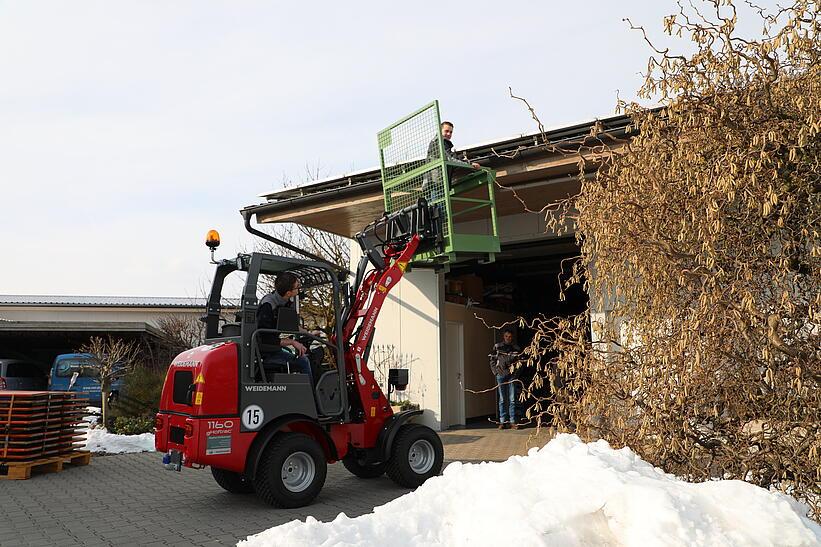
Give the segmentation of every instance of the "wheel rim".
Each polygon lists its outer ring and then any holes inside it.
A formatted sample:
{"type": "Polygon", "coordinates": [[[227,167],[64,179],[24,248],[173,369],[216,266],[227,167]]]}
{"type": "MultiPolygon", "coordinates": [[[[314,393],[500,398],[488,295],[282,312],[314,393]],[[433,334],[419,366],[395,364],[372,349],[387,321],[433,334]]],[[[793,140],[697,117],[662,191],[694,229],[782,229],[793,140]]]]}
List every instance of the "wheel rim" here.
{"type": "Polygon", "coordinates": [[[297,493],[305,490],[313,481],[316,474],[316,467],[312,458],[307,453],[299,451],[292,454],[286,459],[282,466],[281,474],[283,485],[291,492],[297,493]]]}
{"type": "Polygon", "coordinates": [[[430,442],[424,439],[419,439],[412,444],[408,453],[408,462],[411,469],[417,474],[424,474],[431,470],[434,464],[435,454],[434,448],[430,442]]]}

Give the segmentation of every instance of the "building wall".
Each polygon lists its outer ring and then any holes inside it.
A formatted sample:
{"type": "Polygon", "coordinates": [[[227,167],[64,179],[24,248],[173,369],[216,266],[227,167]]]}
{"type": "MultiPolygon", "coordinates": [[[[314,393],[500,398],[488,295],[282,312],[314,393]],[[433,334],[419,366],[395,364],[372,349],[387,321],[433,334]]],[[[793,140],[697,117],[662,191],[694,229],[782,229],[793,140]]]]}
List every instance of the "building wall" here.
{"type": "MultiPolygon", "coordinates": [[[[458,322],[463,325],[464,338],[464,379],[465,399],[465,415],[466,419],[495,414],[496,410],[495,379],[489,369],[488,355],[496,341],[497,331],[488,327],[499,326],[516,318],[512,314],[447,302],[445,302],[445,320],[458,322]],[[470,393],[470,391],[483,392],[484,393],[470,393]]],[[[455,366],[451,363],[445,363],[443,369],[447,371],[454,370],[455,366]]],[[[453,342],[446,339],[445,344],[453,342]]],[[[452,389],[449,395],[453,396],[452,389]]]]}
{"type": "MultiPolygon", "coordinates": [[[[455,422],[453,416],[443,416],[448,412],[450,397],[457,396],[457,389],[487,392],[464,394],[464,418],[469,418],[496,414],[495,380],[489,371],[487,356],[496,340],[496,331],[487,327],[477,316],[483,319],[487,325],[499,326],[514,319],[512,314],[444,302],[444,275],[428,270],[414,270],[406,273],[403,279],[388,295],[377,323],[374,339],[374,346],[391,347],[398,360],[410,370],[410,381],[406,394],[407,398],[425,410],[424,422],[438,431],[455,422]],[[446,362],[447,344],[453,342],[445,339],[447,321],[459,322],[463,327],[463,345],[464,375],[461,384],[456,376],[458,364],[446,362]]],[[[499,232],[502,243],[515,243],[555,237],[554,233],[548,232],[543,215],[528,213],[499,217],[499,232]]],[[[460,224],[458,230],[462,233],[488,233],[486,220],[460,224]]],[[[355,271],[361,252],[358,244],[351,240],[351,270],[355,271]]]]}
{"type": "MultiPolygon", "coordinates": [[[[501,244],[523,242],[557,236],[554,232],[548,231],[544,214],[522,213],[520,214],[502,216],[497,219],[497,227],[501,244]]],[[[490,220],[479,220],[469,222],[457,223],[456,228],[457,233],[476,234],[490,234],[490,220]]]]}
{"type": "MultiPolygon", "coordinates": [[[[375,327],[374,345],[393,347],[394,354],[409,370],[409,384],[405,394],[411,402],[419,404],[424,411],[423,422],[436,430],[440,430],[442,414],[442,385],[440,376],[441,348],[443,332],[440,328],[444,297],[444,277],[430,270],[417,270],[407,271],[401,282],[388,293],[375,327]]],[[[352,269],[355,269],[355,263],[362,254],[356,242],[351,242],[352,269]]]]}

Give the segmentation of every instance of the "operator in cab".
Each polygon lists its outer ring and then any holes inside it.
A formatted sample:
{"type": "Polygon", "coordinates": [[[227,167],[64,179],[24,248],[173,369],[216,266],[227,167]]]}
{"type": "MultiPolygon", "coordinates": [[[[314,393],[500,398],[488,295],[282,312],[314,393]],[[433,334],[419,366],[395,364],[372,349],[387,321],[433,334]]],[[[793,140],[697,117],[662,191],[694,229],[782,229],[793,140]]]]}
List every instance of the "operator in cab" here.
{"type": "MultiPolygon", "coordinates": [[[[282,272],[275,278],[275,290],[261,299],[257,314],[257,324],[259,329],[276,329],[276,321],[278,309],[285,307],[293,308],[295,303],[294,299],[298,295],[301,285],[299,278],[291,272],[282,272]]],[[[306,348],[302,343],[290,337],[277,337],[274,342],[278,347],[273,351],[263,354],[263,365],[288,365],[291,372],[295,372],[307,374],[313,386],[314,381],[311,367],[306,348]],[[292,348],[293,352],[286,350],[286,346],[292,348]]]]}

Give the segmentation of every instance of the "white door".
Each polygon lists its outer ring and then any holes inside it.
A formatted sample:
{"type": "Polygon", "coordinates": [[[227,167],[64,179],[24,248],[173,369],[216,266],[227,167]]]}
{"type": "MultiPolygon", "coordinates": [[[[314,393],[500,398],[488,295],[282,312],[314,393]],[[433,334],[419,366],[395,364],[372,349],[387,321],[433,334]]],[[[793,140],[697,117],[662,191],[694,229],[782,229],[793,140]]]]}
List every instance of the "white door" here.
{"type": "Polygon", "coordinates": [[[446,358],[446,388],[447,400],[443,406],[447,409],[445,419],[445,428],[458,425],[465,426],[464,361],[464,344],[463,323],[454,321],[447,321],[445,334],[446,358]]]}

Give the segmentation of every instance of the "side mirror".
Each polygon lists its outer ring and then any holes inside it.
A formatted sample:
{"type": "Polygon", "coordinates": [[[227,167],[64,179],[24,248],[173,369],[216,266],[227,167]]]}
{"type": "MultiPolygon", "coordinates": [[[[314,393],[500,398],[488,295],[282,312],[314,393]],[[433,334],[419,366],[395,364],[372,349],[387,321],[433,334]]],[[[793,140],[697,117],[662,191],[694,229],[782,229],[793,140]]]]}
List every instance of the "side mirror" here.
{"type": "Polygon", "coordinates": [[[75,383],[79,376],[79,371],[75,371],[72,375],[71,379],[69,383],[68,391],[70,391],[75,383]]]}

